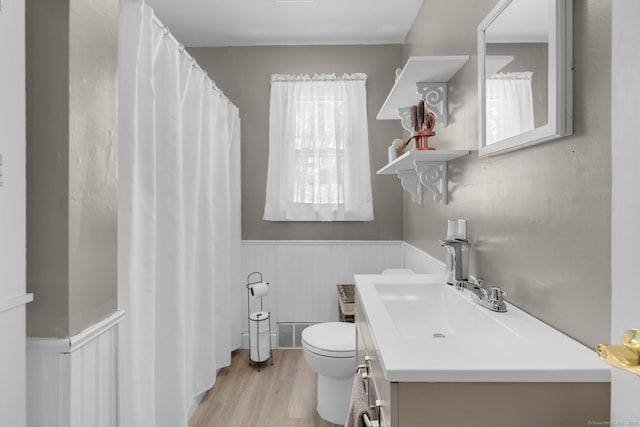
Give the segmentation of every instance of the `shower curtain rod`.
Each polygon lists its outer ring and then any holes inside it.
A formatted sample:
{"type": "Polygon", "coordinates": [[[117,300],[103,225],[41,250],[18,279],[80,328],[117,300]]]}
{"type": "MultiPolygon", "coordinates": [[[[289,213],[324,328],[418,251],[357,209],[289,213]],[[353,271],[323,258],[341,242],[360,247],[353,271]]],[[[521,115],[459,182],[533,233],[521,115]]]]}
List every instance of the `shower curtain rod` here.
{"type": "Polygon", "coordinates": [[[208,74],[187,51],[182,43],[180,43],[170,31],[169,29],[154,13],[152,17],[152,22],[158,26],[164,32],[164,36],[176,44],[181,55],[184,55],[188,60],[192,62],[193,66],[203,73],[206,79],[208,79],[211,84],[211,88],[221,96],[225,98],[228,102],[235,106],[233,103],[223,92],[210,77],[208,74]]]}

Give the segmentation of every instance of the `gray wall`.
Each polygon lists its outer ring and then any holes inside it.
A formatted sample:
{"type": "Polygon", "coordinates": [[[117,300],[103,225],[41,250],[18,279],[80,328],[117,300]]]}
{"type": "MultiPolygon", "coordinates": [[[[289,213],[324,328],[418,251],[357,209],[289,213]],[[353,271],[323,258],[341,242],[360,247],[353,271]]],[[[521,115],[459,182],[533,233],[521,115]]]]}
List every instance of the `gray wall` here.
{"type": "Polygon", "coordinates": [[[29,0],[26,4],[27,143],[27,291],[34,293],[34,301],[27,305],[27,336],[62,337],[68,335],[68,179],[69,159],[68,152],[69,130],[68,96],[69,86],[69,8],[60,7],[60,2],[29,0]]]}
{"type": "MultiPolygon", "coordinates": [[[[611,60],[611,3],[594,0],[574,1],[574,135],[507,154],[479,159],[476,152],[449,164],[450,203],[446,207],[429,201],[420,207],[404,197],[404,239],[444,261],[444,251],[436,241],[445,236],[447,218],[463,218],[468,220],[469,239],[472,243],[470,273],[508,291],[512,303],[589,346],[609,339],[610,316],[611,132],[610,114],[611,60]]],[[[439,148],[477,150],[477,81],[476,30],[478,24],[498,1],[494,0],[473,1],[459,0],[446,1],[426,0],[406,40],[403,56],[471,54],[471,59],[450,82],[449,128],[437,130],[439,148]]]]}
{"type": "Polygon", "coordinates": [[[27,290],[34,293],[34,302],[28,305],[27,320],[27,335],[34,337],[65,337],[73,335],[114,312],[116,308],[116,206],[117,76],[118,0],[102,0],[89,3],[79,0],[47,2],[27,0],[27,290]]]}
{"type": "Polygon", "coordinates": [[[387,148],[393,139],[402,136],[402,129],[398,121],[378,121],[374,118],[394,83],[395,69],[401,65],[402,49],[401,45],[367,45],[363,46],[275,46],[219,48],[189,48],[188,50],[230,99],[239,107],[242,123],[242,238],[249,240],[400,240],[402,236],[402,195],[399,189],[399,181],[392,177],[375,175],[376,171],[387,163],[387,148]],[[263,221],[268,155],[268,131],[270,80],[272,73],[335,73],[339,74],[361,72],[367,73],[367,101],[374,217],[374,222],[277,222],[263,221]]]}
{"type": "Polygon", "coordinates": [[[116,187],[117,171],[117,112],[118,26],[119,12],[117,0],[71,0],[70,39],[70,70],[69,95],[70,99],[69,182],[69,326],[71,336],[114,312],[116,308],[117,270],[117,195],[116,187]]]}

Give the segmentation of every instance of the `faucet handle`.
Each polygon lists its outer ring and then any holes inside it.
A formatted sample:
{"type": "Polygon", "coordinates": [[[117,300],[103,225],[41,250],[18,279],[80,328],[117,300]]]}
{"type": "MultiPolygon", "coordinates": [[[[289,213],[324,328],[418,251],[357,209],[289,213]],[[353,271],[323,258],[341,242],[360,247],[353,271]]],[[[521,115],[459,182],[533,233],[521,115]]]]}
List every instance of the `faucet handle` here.
{"type": "Polygon", "coordinates": [[[507,312],[507,307],[506,303],[503,298],[507,295],[505,291],[497,287],[492,287],[489,291],[487,300],[485,306],[494,311],[499,312],[507,312]]]}
{"type": "Polygon", "coordinates": [[[479,287],[483,287],[484,283],[484,280],[482,279],[475,279],[475,284],[479,287]]]}
{"type": "Polygon", "coordinates": [[[507,293],[501,289],[497,287],[491,287],[489,291],[489,297],[491,301],[500,302],[507,296],[507,293]]]}

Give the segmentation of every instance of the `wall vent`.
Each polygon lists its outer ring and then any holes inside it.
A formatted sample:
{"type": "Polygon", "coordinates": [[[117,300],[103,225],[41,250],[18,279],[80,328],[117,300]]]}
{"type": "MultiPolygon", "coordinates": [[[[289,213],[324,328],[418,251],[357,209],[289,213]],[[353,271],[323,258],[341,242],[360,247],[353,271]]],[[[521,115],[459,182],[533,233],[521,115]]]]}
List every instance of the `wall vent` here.
{"type": "Polygon", "coordinates": [[[278,323],[278,348],[301,348],[302,332],[306,327],[313,325],[313,323],[278,323]]]}

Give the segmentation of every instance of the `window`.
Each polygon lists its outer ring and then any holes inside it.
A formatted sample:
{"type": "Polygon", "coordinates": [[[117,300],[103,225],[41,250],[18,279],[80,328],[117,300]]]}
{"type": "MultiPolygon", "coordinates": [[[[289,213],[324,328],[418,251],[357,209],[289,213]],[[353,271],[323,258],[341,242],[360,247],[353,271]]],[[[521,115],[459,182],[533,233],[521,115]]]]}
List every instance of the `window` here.
{"type": "Polygon", "coordinates": [[[334,75],[306,76],[272,75],[270,114],[269,159],[264,219],[275,221],[364,221],[373,219],[367,130],[365,74],[356,74],[338,77],[334,75]]]}
{"type": "Polygon", "coordinates": [[[523,72],[497,73],[486,79],[486,144],[489,145],[534,129],[534,120],[532,86],[532,72],[526,71],[523,72]]]}

